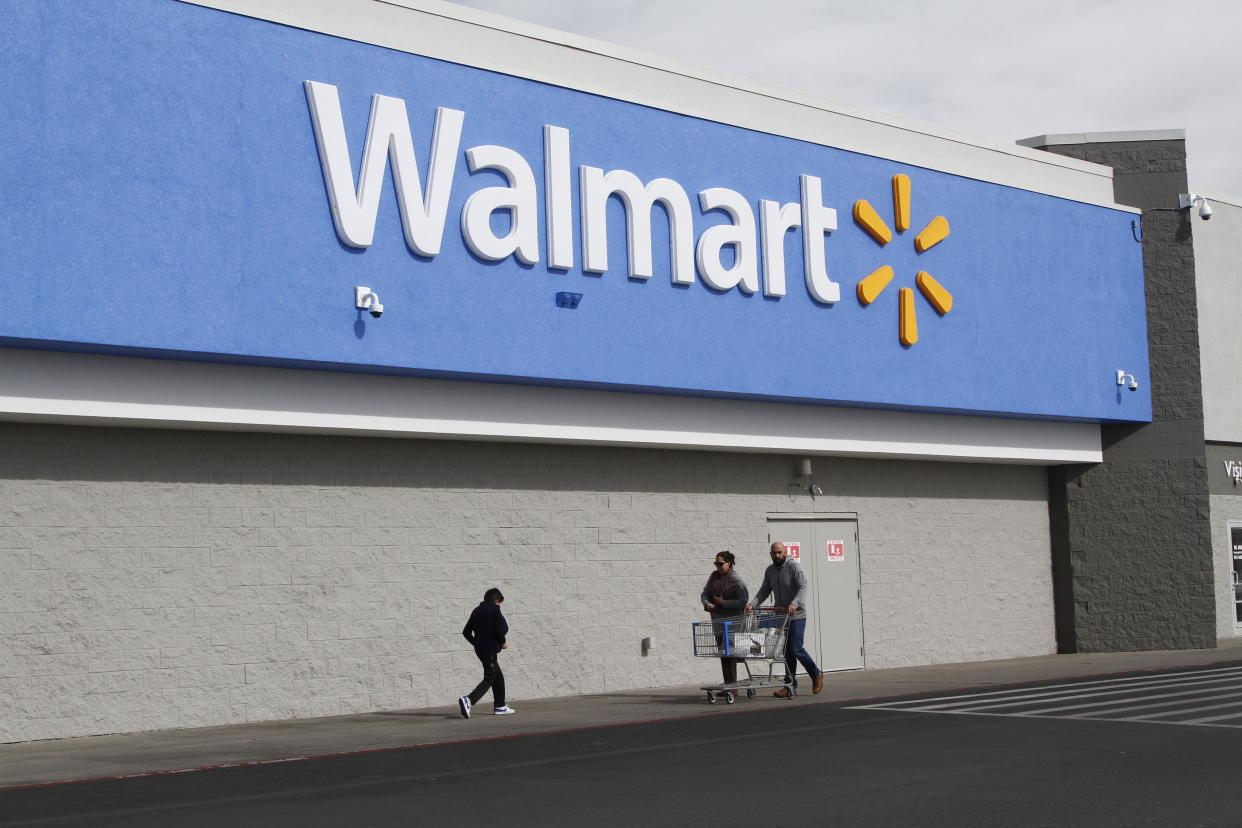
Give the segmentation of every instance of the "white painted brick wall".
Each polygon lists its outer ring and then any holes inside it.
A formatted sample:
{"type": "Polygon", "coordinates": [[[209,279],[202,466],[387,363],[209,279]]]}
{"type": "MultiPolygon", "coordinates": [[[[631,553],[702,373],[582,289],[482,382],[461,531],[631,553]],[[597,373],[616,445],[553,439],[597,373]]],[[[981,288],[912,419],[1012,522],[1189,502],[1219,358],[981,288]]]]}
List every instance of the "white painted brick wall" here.
{"type": "Polygon", "coordinates": [[[790,496],[794,458],[667,451],[60,427],[0,424],[0,742],[444,705],[475,684],[479,666],[458,631],[487,586],[501,586],[513,634],[502,661],[512,699],[714,681],[719,675],[716,661],[689,657],[689,624],[703,617],[696,600],[717,550],[733,549],[743,577],[755,588],[766,561],[768,512],[858,512],[868,667],[1046,654],[1054,651],[1045,470],[1035,467],[825,459],[815,461],[822,499],[790,496]],[[644,658],[639,642],[652,634],[658,646],[644,658]]]}

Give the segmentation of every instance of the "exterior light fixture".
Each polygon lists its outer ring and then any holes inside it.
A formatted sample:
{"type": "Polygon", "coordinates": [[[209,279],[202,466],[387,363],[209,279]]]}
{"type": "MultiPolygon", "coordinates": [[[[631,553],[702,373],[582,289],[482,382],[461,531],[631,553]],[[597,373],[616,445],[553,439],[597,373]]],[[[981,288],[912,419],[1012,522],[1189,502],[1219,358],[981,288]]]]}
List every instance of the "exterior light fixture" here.
{"type": "Polygon", "coordinates": [[[378,295],[368,287],[364,286],[357,286],[355,289],[355,305],[357,309],[363,310],[367,310],[371,316],[377,319],[381,317],[384,311],[384,306],[380,301],[378,295]]]}
{"type": "Polygon", "coordinates": [[[556,303],[558,308],[572,309],[576,309],[579,305],[582,295],[581,293],[561,291],[556,293],[556,303]]]}
{"type": "Polygon", "coordinates": [[[796,475],[795,480],[791,482],[791,486],[806,492],[813,498],[823,494],[822,489],[813,481],[813,470],[812,463],[810,458],[801,458],[798,462],[796,469],[796,475]]]}

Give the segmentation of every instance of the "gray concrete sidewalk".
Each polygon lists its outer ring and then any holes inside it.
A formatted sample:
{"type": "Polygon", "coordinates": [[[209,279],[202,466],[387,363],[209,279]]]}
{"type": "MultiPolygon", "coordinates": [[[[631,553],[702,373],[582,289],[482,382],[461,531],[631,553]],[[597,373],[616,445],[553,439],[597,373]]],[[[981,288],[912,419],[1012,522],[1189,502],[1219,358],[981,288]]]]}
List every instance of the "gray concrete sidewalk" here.
{"type": "Polygon", "coordinates": [[[0,745],[0,788],[137,775],[231,765],[288,761],[300,758],[682,718],[713,715],[738,715],[789,704],[818,704],[1124,672],[1242,662],[1242,639],[1221,640],[1219,649],[1203,650],[1064,655],[829,674],[823,693],[812,697],[807,686],[794,702],[773,699],[767,690],[754,699],[740,698],[734,705],[709,705],[698,687],[677,687],[551,699],[513,700],[517,715],[495,718],[486,704],[470,721],[461,719],[454,700],[444,707],[322,718],[64,739],[0,745]]]}

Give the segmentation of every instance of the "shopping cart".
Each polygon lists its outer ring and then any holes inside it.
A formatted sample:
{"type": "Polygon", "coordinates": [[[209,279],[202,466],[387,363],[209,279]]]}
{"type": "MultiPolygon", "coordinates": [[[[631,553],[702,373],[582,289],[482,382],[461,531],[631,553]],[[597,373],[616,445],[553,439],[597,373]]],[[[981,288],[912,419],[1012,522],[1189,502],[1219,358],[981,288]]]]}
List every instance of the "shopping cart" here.
{"type": "Polygon", "coordinates": [[[715,704],[718,698],[723,697],[727,704],[732,704],[740,691],[745,691],[748,698],[753,698],[760,689],[778,687],[788,689],[788,698],[792,699],[795,694],[791,680],[786,675],[785,655],[790,616],[784,607],[761,607],[743,615],[693,623],[692,628],[694,656],[737,660],[745,667],[746,678],[739,681],[704,687],[709,704],[715,704]],[[767,663],[766,675],[760,670],[762,661],[767,663]],[[757,667],[752,671],[752,662],[757,667]]]}

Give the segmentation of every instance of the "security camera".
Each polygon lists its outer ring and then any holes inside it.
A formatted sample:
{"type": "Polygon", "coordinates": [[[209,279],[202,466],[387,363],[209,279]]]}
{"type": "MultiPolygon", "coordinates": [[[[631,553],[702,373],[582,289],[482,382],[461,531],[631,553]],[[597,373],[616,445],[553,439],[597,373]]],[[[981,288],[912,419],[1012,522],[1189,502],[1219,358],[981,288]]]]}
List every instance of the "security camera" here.
{"type": "Polygon", "coordinates": [[[364,286],[357,286],[355,289],[355,305],[357,309],[368,311],[373,318],[380,318],[384,310],[384,306],[380,301],[378,295],[368,287],[364,286]]]}
{"type": "Polygon", "coordinates": [[[1131,378],[1127,388],[1132,392],[1137,391],[1139,387],[1138,383],[1135,379],[1131,378]]]}
{"type": "Polygon", "coordinates": [[[1213,216],[1213,211],[1206,198],[1200,195],[1192,193],[1187,193],[1183,194],[1179,194],[1179,209],[1183,209],[1197,207],[1197,211],[1200,218],[1204,220],[1208,220],[1213,216]]]}

